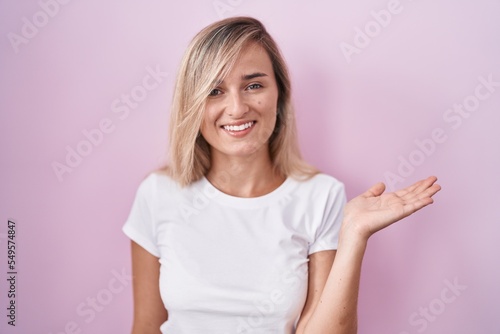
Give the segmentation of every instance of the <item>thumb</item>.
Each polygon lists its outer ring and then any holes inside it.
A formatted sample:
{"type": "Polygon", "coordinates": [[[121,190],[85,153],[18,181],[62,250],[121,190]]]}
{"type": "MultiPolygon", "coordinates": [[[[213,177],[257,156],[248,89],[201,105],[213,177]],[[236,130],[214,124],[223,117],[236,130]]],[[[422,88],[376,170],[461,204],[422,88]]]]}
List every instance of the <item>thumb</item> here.
{"type": "Polygon", "coordinates": [[[385,184],[381,182],[379,182],[371,187],[364,193],[360,196],[367,197],[376,197],[381,195],[385,190],[385,184]]]}

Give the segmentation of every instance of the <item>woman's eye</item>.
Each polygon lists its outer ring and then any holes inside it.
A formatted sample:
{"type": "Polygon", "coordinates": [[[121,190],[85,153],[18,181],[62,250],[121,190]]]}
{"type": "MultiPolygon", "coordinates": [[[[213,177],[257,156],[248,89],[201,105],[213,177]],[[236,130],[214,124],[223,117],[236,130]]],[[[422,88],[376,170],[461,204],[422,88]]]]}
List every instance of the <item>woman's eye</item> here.
{"type": "Polygon", "coordinates": [[[209,96],[216,96],[222,93],[221,92],[219,89],[213,89],[209,94],[209,96]]]}
{"type": "Polygon", "coordinates": [[[252,84],[248,86],[248,89],[253,90],[253,89],[257,89],[262,87],[262,85],[258,84],[252,84]]]}

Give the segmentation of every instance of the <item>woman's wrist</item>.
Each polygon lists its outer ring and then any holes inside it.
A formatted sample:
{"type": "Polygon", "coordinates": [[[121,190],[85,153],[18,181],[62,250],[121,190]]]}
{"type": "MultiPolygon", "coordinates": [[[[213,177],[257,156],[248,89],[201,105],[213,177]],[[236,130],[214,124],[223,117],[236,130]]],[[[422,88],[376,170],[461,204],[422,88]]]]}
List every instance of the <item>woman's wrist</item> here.
{"type": "Polygon", "coordinates": [[[361,266],[362,261],[367,247],[368,239],[366,235],[361,233],[357,230],[346,227],[341,229],[339,237],[339,242],[337,250],[337,254],[335,258],[335,262],[337,262],[337,266],[343,267],[342,272],[347,268],[351,268],[361,266]]]}
{"type": "Polygon", "coordinates": [[[356,245],[362,246],[366,246],[366,245],[371,234],[367,231],[363,230],[360,225],[352,221],[348,221],[344,220],[340,231],[339,238],[339,243],[353,246],[356,245]]]}

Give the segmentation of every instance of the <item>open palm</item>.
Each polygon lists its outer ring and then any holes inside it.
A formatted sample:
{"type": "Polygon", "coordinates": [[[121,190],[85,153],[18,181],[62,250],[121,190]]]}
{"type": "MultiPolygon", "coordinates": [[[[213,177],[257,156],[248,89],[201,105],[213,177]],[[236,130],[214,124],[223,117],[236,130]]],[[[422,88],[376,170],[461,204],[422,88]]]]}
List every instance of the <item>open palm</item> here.
{"type": "Polygon", "coordinates": [[[432,196],[441,189],[439,185],[435,183],[438,179],[433,176],[426,179],[419,181],[408,187],[391,193],[384,193],[385,187],[384,183],[379,183],[373,186],[364,193],[354,198],[346,204],[344,212],[344,224],[343,229],[354,230],[367,238],[376,232],[417,211],[433,202],[432,196]]]}

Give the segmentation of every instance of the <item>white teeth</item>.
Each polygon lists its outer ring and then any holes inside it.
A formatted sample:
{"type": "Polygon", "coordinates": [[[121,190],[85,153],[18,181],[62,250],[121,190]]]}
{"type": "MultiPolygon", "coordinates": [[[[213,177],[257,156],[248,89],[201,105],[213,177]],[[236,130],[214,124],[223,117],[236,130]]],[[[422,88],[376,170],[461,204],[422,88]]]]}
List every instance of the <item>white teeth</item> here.
{"type": "Polygon", "coordinates": [[[238,126],[227,125],[223,126],[224,129],[228,131],[236,132],[237,131],[241,131],[251,127],[254,123],[253,121],[251,122],[245,123],[238,126]]]}

